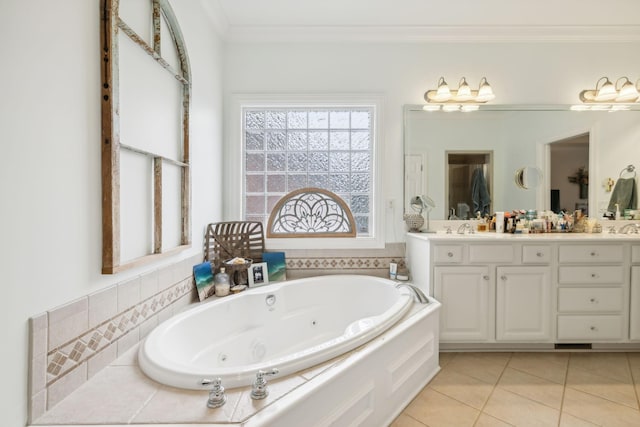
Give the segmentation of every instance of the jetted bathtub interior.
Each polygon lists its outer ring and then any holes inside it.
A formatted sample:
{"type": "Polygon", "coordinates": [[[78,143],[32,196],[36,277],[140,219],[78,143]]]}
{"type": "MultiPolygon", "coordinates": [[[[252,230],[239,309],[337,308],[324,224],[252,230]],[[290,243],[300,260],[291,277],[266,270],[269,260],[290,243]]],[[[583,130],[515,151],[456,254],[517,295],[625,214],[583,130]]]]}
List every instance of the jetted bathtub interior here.
{"type": "Polygon", "coordinates": [[[407,289],[395,287],[396,282],[376,277],[353,275],[336,275],[307,278],[274,284],[204,303],[172,318],[157,327],[139,348],[139,366],[151,378],[161,383],[185,389],[206,389],[201,380],[220,377],[225,387],[230,388],[251,384],[258,370],[276,367],[282,376],[307,368],[349,351],[379,335],[403,317],[412,306],[413,297],[407,289]]]}

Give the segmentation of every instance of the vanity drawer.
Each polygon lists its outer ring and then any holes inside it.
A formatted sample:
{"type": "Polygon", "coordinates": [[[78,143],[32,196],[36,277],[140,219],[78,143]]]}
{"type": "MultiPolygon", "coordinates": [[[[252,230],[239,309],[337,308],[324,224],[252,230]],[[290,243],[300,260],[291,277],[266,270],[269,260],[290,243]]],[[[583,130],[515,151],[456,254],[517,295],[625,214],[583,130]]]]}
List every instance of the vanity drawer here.
{"type": "Polygon", "coordinates": [[[622,288],[560,288],[558,292],[558,310],[561,312],[620,312],[623,310],[623,292],[622,288]]]}
{"type": "Polygon", "coordinates": [[[623,282],[623,268],[620,266],[609,266],[595,265],[593,266],[563,266],[559,267],[559,283],[564,284],[602,284],[606,283],[615,284],[619,284],[623,282]]]}
{"type": "Polygon", "coordinates": [[[522,247],[522,262],[525,264],[539,264],[543,263],[546,264],[550,262],[551,258],[551,247],[546,245],[526,245],[522,247]]]}
{"type": "Polygon", "coordinates": [[[587,341],[594,340],[619,340],[623,339],[622,316],[612,315],[582,316],[568,315],[560,315],[558,318],[558,340],[583,340],[587,341]]]}
{"type": "Polygon", "coordinates": [[[434,249],[434,263],[458,263],[462,262],[463,256],[463,245],[437,245],[434,249]]]}
{"type": "Polygon", "coordinates": [[[469,245],[469,262],[475,263],[513,262],[514,257],[514,247],[511,245],[473,245],[469,245]]]}
{"type": "Polygon", "coordinates": [[[623,247],[620,245],[561,245],[559,248],[559,263],[590,263],[597,262],[604,263],[623,262],[623,247]]]}

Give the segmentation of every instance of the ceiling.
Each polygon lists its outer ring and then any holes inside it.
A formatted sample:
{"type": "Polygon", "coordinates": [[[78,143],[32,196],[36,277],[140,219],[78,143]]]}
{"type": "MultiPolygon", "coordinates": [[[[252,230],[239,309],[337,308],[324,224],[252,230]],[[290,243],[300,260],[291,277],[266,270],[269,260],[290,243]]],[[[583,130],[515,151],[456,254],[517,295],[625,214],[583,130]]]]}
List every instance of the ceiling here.
{"type": "Polygon", "coordinates": [[[362,41],[556,41],[640,41],[640,0],[504,0],[201,0],[220,34],[229,41],[362,41]]]}

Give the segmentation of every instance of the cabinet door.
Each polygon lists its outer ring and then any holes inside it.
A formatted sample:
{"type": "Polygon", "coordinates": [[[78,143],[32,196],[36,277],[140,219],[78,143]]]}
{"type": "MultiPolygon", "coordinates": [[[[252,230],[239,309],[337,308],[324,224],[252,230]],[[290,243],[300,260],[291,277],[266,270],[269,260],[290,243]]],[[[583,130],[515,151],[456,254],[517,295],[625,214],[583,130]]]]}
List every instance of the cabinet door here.
{"type": "Polygon", "coordinates": [[[550,292],[551,288],[549,267],[497,267],[496,310],[496,339],[503,341],[546,341],[551,339],[551,303],[550,292]]]}
{"type": "Polygon", "coordinates": [[[633,266],[631,273],[631,283],[630,298],[631,302],[630,307],[630,340],[640,340],[640,266],[633,266]]]}
{"type": "Polygon", "coordinates": [[[490,303],[493,294],[492,281],[488,267],[484,266],[472,267],[464,267],[434,267],[434,297],[442,303],[440,315],[440,341],[445,342],[462,342],[466,341],[481,342],[494,338],[488,334],[493,324],[493,307],[490,303]]]}

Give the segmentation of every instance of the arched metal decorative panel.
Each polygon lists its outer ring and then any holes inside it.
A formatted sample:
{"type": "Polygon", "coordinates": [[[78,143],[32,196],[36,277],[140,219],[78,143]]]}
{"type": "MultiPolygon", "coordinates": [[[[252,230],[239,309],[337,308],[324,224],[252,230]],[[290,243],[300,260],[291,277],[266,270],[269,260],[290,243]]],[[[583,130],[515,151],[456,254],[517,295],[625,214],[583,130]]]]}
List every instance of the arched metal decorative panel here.
{"type": "Polygon", "coordinates": [[[318,188],[303,188],[289,193],[281,198],[274,207],[269,218],[267,229],[267,237],[271,238],[308,237],[356,237],[356,228],[354,218],[349,208],[343,200],[333,192],[318,188]]]}

